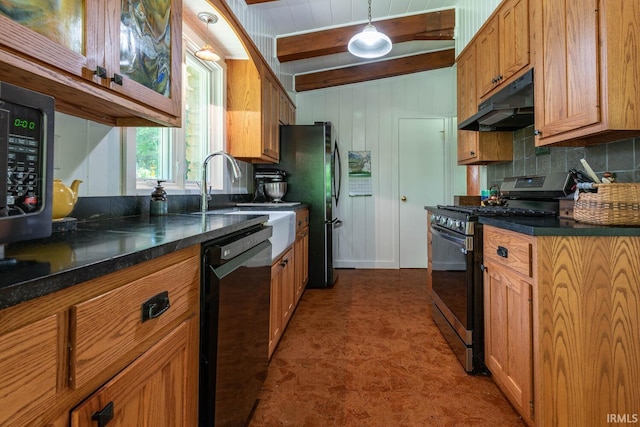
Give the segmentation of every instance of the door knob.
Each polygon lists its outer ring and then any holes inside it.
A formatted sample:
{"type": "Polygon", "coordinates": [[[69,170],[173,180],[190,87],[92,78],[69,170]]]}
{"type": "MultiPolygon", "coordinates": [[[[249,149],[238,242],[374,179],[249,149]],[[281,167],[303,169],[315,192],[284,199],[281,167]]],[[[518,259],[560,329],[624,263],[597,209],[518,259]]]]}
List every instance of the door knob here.
{"type": "Polygon", "coordinates": [[[402,196],[401,199],[401,201],[406,202],[407,198],[406,196],[402,196]]]}

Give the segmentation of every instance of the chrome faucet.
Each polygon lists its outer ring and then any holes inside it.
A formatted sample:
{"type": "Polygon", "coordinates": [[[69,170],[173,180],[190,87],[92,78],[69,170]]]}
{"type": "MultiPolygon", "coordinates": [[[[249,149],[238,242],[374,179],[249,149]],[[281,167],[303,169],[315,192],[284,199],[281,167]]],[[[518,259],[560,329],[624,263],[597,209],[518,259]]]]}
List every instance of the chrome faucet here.
{"type": "Polygon", "coordinates": [[[201,213],[207,212],[209,196],[207,192],[207,168],[209,160],[215,156],[220,155],[226,158],[230,162],[232,171],[233,179],[235,181],[241,177],[242,173],[236,160],[234,157],[223,151],[219,151],[211,154],[206,157],[203,163],[202,170],[202,182],[200,186],[201,194],[201,213]]]}

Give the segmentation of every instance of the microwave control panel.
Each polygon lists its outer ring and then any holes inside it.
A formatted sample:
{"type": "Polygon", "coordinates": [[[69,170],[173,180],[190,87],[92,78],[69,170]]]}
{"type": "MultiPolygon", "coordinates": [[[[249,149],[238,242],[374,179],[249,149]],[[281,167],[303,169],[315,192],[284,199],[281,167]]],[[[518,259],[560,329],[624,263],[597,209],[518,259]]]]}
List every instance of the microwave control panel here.
{"type": "Polygon", "coordinates": [[[0,154],[0,164],[6,165],[6,175],[0,176],[0,217],[23,215],[40,211],[43,207],[44,201],[44,187],[45,159],[42,124],[43,120],[42,113],[36,109],[3,101],[0,105],[0,154]]]}

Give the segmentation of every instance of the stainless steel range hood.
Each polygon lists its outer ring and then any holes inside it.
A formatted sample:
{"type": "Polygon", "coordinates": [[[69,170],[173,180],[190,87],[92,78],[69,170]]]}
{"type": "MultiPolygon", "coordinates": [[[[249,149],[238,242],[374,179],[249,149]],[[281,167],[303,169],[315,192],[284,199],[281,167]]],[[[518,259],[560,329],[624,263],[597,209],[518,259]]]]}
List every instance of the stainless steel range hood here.
{"type": "Polygon", "coordinates": [[[458,125],[459,130],[485,131],[514,131],[533,124],[534,123],[533,84],[533,69],[531,69],[519,78],[478,106],[478,112],[458,125]]]}

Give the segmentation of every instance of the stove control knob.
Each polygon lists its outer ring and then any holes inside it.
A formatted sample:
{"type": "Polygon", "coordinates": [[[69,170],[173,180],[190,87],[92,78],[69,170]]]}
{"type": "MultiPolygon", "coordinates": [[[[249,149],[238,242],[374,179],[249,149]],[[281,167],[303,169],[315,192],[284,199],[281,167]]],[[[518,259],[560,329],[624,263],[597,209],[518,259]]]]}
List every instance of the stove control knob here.
{"type": "Polygon", "coordinates": [[[443,225],[442,226],[446,225],[446,219],[447,221],[446,217],[440,216],[439,221],[439,225],[443,225]]]}
{"type": "Polygon", "coordinates": [[[454,223],[454,220],[450,218],[447,221],[447,226],[448,228],[452,228],[454,223]]]}
{"type": "Polygon", "coordinates": [[[459,231],[463,231],[464,229],[464,222],[459,220],[456,220],[454,224],[454,226],[455,230],[459,231]]]}

